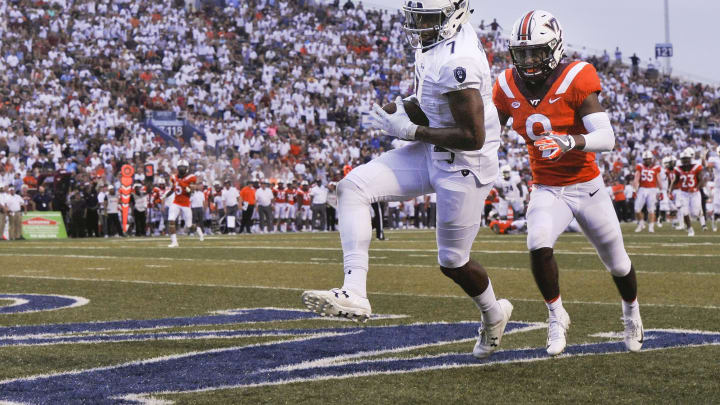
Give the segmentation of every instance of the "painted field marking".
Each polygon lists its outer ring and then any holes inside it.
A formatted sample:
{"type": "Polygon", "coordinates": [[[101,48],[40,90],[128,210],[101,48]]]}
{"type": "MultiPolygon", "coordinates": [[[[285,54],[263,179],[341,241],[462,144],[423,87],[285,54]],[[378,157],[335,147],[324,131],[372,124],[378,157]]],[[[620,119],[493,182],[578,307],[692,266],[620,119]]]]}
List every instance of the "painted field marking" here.
{"type": "MultiPolygon", "coordinates": [[[[183,353],[137,360],[113,365],[41,374],[0,381],[0,400],[24,403],[61,403],[71,395],[73,400],[84,403],[140,402],[146,404],[168,403],[154,395],[197,392],[349,378],[500,364],[533,362],[552,359],[542,347],[499,350],[486,360],[477,360],[468,353],[448,352],[431,355],[401,356],[409,351],[476,340],[478,322],[436,322],[348,328],[292,329],[263,330],[262,333],[285,333],[296,337],[285,340],[183,353]]],[[[641,352],[630,356],[642,356],[643,352],[678,348],[720,345],[720,332],[650,329],[645,331],[645,341],[641,352]]],[[[561,358],[628,353],[622,341],[569,345],[561,358]]],[[[506,335],[541,329],[544,324],[512,321],[507,324],[506,335]]],[[[262,308],[257,308],[272,320],[273,314],[262,308]]],[[[253,331],[236,330],[232,333],[245,333],[253,331]]],[[[281,318],[294,310],[284,310],[281,318]]],[[[250,309],[245,313],[251,317],[254,311],[250,309]]],[[[44,325],[55,328],[63,325],[44,325]]],[[[193,331],[186,336],[193,339],[193,331]]]]}
{"type": "MultiPolygon", "coordinates": [[[[23,254],[21,256],[46,257],[53,257],[71,259],[75,259],[80,258],[84,259],[113,260],[126,260],[130,259],[143,260],[158,260],[167,261],[229,263],[242,264],[276,264],[299,265],[317,265],[342,266],[343,262],[331,262],[330,259],[312,258],[308,261],[257,260],[221,259],[193,258],[159,257],[143,257],[131,256],[127,257],[99,255],[23,254]]],[[[422,268],[427,268],[436,269],[438,264],[409,264],[387,263],[370,263],[374,267],[422,268]]],[[[720,276],[720,272],[676,272],[654,271],[637,271],[638,274],[653,274],[658,275],[662,274],[710,276],[720,276]]],[[[485,266],[489,269],[504,271],[529,271],[529,268],[522,268],[491,266],[485,266]]],[[[580,269],[562,268],[561,271],[566,272],[601,272],[605,269],[580,269]]],[[[409,255],[407,256],[436,257],[436,255],[409,255]]],[[[0,256],[19,256],[21,255],[7,254],[0,253],[0,256]]],[[[144,265],[151,266],[160,267],[160,265],[144,265]]],[[[378,259],[386,258],[388,257],[378,257],[378,259]]]]}
{"type": "MultiPolygon", "coordinates": [[[[97,282],[112,282],[136,284],[179,286],[201,287],[218,288],[249,289],[260,289],[290,291],[303,291],[310,290],[310,288],[265,286],[259,285],[229,285],[200,283],[202,284],[157,281],[139,280],[107,279],[72,277],[37,276],[21,275],[0,275],[0,278],[21,278],[34,279],[82,281],[97,282]]],[[[402,293],[384,292],[371,292],[370,295],[397,296],[431,298],[468,299],[468,297],[456,295],[402,293]]],[[[701,306],[677,304],[649,303],[643,302],[641,306],[677,308],[689,308],[719,310],[720,306],[701,306]]],[[[599,305],[608,305],[617,306],[619,302],[580,301],[572,300],[564,300],[563,303],[576,304],[599,305]]],[[[510,300],[529,302],[546,302],[541,299],[535,299],[507,297],[510,300]]]]}
{"type": "MultiPolygon", "coordinates": [[[[183,249],[203,249],[205,250],[214,248],[219,249],[258,250],[288,250],[338,252],[342,252],[342,248],[298,246],[275,246],[260,245],[256,246],[219,246],[215,247],[205,246],[191,246],[183,247],[183,249]]],[[[720,253],[716,254],[711,254],[703,253],[699,254],[685,253],[650,253],[628,252],[632,256],[672,257],[716,257],[720,258],[720,253]]],[[[387,252],[410,253],[428,253],[437,252],[437,249],[415,249],[371,248],[370,252],[387,252]]],[[[526,255],[528,250],[483,250],[473,249],[469,253],[494,254],[519,254],[526,255]]],[[[594,251],[590,252],[580,252],[573,250],[555,250],[556,254],[570,255],[593,256],[598,255],[594,251]]],[[[146,246],[138,249],[159,249],[150,246],[146,246]]],[[[2,255],[7,256],[12,254],[4,253],[2,255]]],[[[88,249],[79,247],[76,249],[88,249]]],[[[15,256],[19,256],[22,254],[16,254],[15,256]]],[[[62,249],[67,250],[68,248],[62,249]]]]}

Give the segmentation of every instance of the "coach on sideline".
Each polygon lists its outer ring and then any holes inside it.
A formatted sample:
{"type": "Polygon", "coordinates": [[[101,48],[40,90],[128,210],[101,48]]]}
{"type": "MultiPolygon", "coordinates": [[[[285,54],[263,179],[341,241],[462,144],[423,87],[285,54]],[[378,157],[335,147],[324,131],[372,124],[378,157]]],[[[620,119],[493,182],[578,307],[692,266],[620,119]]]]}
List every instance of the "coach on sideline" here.
{"type": "Polygon", "coordinates": [[[9,240],[16,240],[23,239],[22,234],[22,215],[24,210],[26,213],[26,208],[24,200],[21,196],[15,193],[15,188],[12,186],[9,187],[9,193],[6,198],[5,205],[7,209],[9,221],[9,240]]]}

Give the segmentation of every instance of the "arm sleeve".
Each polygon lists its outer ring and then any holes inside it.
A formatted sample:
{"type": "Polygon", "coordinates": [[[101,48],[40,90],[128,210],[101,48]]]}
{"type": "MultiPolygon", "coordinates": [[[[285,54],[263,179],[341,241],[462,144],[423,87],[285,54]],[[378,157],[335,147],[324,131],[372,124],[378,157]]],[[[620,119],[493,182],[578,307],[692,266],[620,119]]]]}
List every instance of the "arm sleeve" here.
{"type": "Polygon", "coordinates": [[[582,118],[585,127],[588,131],[587,135],[582,135],[585,139],[585,146],[582,151],[591,152],[600,152],[611,151],[615,145],[615,135],[608,116],[606,112],[598,112],[596,113],[588,114],[582,118]]]}

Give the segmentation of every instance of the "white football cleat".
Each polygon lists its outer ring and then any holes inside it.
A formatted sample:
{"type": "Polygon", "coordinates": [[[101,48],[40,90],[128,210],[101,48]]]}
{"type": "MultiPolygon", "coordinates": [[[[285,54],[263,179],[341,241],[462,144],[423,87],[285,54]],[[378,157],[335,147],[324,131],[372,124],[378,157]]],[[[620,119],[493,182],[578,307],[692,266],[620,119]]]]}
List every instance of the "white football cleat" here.
{"type": "Polygon", "coordinates": [[[179,244],[176,242],[174,242],[170,244],[169,243],[168,248],[172,248],[179,247],[179,244]]]}
{"type": "Polygon", "coordinates": [[[507,299],[501,299],[497,301],[503,313],[503,320],[488,326],[484,322],[478,330],[479,336],[473,350],[473,356],[479,359],[483,359],[488,357],[500,346],[502,337],[504,333],[507,324],[512,314],[513,306],[507,299]]]}
{"type": "Polygon", "coordinates": [[[695,235],[694,229],[691,227],[689,228],[688,229],[688,237],[694,237],[695,235]]]}
{"type": "Polygon", "coordinates": [[[563,311],[559,317],[555,317],[548,319],[548,335],[546,349],[547,353],[552,356],[558,355],[564,351],[566,344],[567,331],[571,322],[568,313],[563,311]]]}
{"type": "Polygon", "coordinates": [[[348,291],[339,288],[335,288],[328,291],[320,290],[305,291],[302,295],[302,300],[305,306],[310,310],[323,316],[331,316],[344,317],[352,320],[356,322],[366,322],[369,318],[371,314],[371,307],[367,298],[360,297],[348,291]]]}
{"type": "Polygon", "coordinates": [[[645,226],[643,222],[639,222],[634,232],[638,233],[642,231],[645,227],[645,226]]]}
{"type": "Polygon", "coordinates": [[[639,316],[636,318],[625,317],[621,318],[624,324],[624,342],[627,349],[632,352],[637,352],[641,349],[644,339],[644,331],[641,319],[639,316]]]}

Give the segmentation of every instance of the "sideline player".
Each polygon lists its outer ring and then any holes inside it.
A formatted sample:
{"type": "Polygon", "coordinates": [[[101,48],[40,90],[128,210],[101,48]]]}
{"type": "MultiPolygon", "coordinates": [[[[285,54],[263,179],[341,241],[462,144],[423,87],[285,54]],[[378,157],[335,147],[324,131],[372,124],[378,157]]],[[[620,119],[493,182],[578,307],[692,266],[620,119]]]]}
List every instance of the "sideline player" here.
{"type": "Polygon", "coordinates": [[[636,168],[633,183],[633,187],[637,192],[634,207],[637,222],[637,226],[635,232],[640,232],[645,228],[645,224],[642,211],[643,206],[645,206],[648,214],[648,232],[653,233],[655,221],[655,211],[657,199],[658,187],[658,178],[662,173],[662,168],[658,165],[653,165],[654,158],[652,152],[648,150],[642,153],[642,163],[636,165],[636,168]]]}
{"type": "Polygon", "coordinates": [[[402,140],[417,141],[385,153],[365,164],[353,169],[338,185],[339,205],[339,230],[343,249],[345,278],[343,287],[325,291],[307,291],[303,293],[303,302],[317,313],[365,320],[370,316],[371,308],[365,291],[368,268],[368,253],[371,237],[370,203],[378,201],[404,201],[423,194],[437,192],[437,230],[438,260],[442,273],[458,284],[480,309],[483,322],[472,355],[484,359],[499,347],[504,330],[513,307],[508,300],[497,300],[486,271],[480,264],[470,258],[470,250],[480,226],[482,207],[478,202],[484,200],[498,175],[499,124],[491,96],[491,80],[488,62],[469,19],[468,1],[426,0],[421,2],[409,1],[402,7],[405,14],[404,29],[415,51],[415,95],[407,100],[417,103],[429,120],[429,126],[419,126],[411,122],[399,97],[395,101],[398,111],[389,115],[379,105],[374,105],[371,115],[372,126],[402,140]]]}
{"type": "MultiPolygon", "coordinates": [[[[171,243],[168,247],[173,248],[179,246],[176,234],[176,221],[179,216],[183,219],[186,227],[190,227],[193,225],[190,201],[190,196],[192,192],[192,185],[197,182],[197,176],[188,174],[189,163],[185,160],[179,160],[177,167],[177,174],[171,177],[171,186],[165,194],[166,199],[170,194],[174,193],[174,200],[169,209],[168,218],[171,243]]],[[[199,237],[203,239],[202,227],[197,227],[196,230],[199,237]]]]}
{"type": "Polygon", "coordinates": [[[643,342],[643,330],[637,298],[636,274],[624,246],[619,222],[596,162],[594,152],[612,151],[615,143],[614,133],[608,116],[598,101],[598,94],[601,90],[600,80],[593,66],[585,62],[562,63],[564,48],[562,29],[556,18],[547,11],[535,10],[523,15],[512,28],[509,47],[514,67],[507,69],[499,75],[494,87],[493,96],[503,126],[511,117],[513,129],[525,138],[534,182],[527,213],[528,225],[527,243],[530,254],[532,273],[549,309],[547,353],[556,356],[564,350],[570,319],[562,304],[559,285],[559,273],[552,249],[557,239],[574,217],[612,275],[622,298],[625,346],[631,351],[639,351],[643,342]]]}
{"type": "Polygon", "coordinates": [[[703,169],[701,164],[693,164],[692,160],[696,154],[692,148],[687,147],[680,155],[680,166],[675,167],[675,178],[673,181],[673,186],[679,183],[679,200],[675,202],[681,209],[689,238],[695,235],[694,229],[692,228],[690,216],[694,216],[698,218],[703,230],[707,230],[706,221],[702,211],[700,189],[704,186],[703,169]]]}
{"type": "Polygon", "coordinates": [[[286,232],[286,220],[288,216],[287,189],[286,191],[283,181],[278,181],[276,187],[272,190],[275,200],[274,207],[275,229],[278,232],[286,232]]]}
{"type": "Polygon", "coordinates": [[[714,184],[714,188],[712,201],[713,201],[712,208],[713,206],[712,228],[713,232],[717,232],[718,227],[717,222],[720,217],[720,145],[716,149],[717,156],[711,157],[708,161],[707,159],[706,167],[713,170],[714,184]]]}
{"type": "Polygon", "coordinates": [[[500,200],[498,208],[498,214],[501,219],[509,219],[508,216],[509,208],[512,208],[514,218],[518,218],[524,215],[524,202],[522,192],[521,183],[519,177],[513,177],[510,165],[505,165],[500,169],[502,176],[495,184],[500,200]]]}

